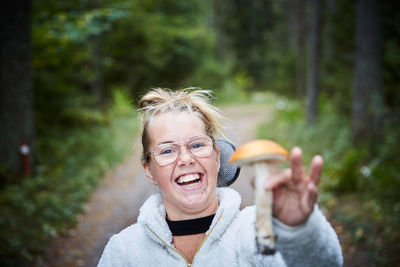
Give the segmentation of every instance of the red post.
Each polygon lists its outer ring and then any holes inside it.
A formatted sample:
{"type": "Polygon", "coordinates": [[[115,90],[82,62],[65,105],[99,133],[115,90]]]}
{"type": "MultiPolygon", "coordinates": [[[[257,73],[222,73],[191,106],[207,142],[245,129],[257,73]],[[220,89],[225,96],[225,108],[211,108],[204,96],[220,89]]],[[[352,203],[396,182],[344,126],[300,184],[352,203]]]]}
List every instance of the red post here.
{"type": "Polygon", "coordinates": [[[23,142],[20,147],[20,152],[22,157],[23,167],[23,171],[26,176],[30,176],[31,174],[31,170],[30,166],[29,157],[30,149],[27,143],[23,142]]]}

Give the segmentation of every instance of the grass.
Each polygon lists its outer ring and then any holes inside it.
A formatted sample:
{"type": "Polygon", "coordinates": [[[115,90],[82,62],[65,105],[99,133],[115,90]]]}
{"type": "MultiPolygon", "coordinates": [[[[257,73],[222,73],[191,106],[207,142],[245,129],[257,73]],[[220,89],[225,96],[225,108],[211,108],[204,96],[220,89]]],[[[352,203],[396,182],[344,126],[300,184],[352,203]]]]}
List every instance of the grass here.
{"type": "Polygon", "coordinates": [[[43,136],[37,140],[39,163],[35,177],[27,177],[20,183],[7,186],[0,192],[0,262],[2,266],[14,266],[27,265],[33,262],[43,253],[50,239],[55,237],[76,223],[77,215],[85,210],[85,204],[92,191],[101,180],[105,172],[111,169],[131,152],[133,141],[138,131],[137,119],[130,104],[123,94],[115,92],[113,105],[106,111],[101,114],[100,124],[97,115],[95,123],[85,117],[85,124],[80,122],[79,127],[72,127],[68,129],[50,131],[46,137],[43,136]]]}

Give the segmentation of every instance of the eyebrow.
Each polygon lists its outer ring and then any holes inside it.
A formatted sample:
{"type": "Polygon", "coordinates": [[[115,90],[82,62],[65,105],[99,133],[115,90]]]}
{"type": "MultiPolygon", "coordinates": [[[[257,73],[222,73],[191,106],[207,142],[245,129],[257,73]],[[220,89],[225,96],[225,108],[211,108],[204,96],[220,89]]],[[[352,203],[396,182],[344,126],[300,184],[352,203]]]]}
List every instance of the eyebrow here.
{"type": "Polygon", "coordinates": [[[179,141],[165,141],[158,143],[158,145],[156,146],[165,144],[178,143],[185,142],[199,137],[203,137],[203,135],[199,135],[197,136],[196,136],[189,138],[185,140],[179,141]]]}
{"type": "Polygon", "coordinates": [[[159,145],[168,144],[172,143],[176,143],[172,141],[165,141],[158,144],[159,145]]]}

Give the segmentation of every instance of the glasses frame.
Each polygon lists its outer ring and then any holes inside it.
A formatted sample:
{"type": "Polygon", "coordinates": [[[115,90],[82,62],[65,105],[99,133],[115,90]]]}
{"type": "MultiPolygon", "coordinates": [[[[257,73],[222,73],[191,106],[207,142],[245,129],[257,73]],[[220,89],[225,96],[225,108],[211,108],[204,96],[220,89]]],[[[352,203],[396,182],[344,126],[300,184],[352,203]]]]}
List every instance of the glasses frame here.
{"type": "Polygon", "coordinates": [[[182,152],[182,145],[180,144],[185,144],[184,146],[191,156],[195,158],[205,158],[210,156],[215,147],[215,143],[213,138],[209,136],[196,136],[186,140],[168,143],[162,144],[157,146],[151,151],[146,153],[147,158],[150,159],[150,156],[153,155],[153,157],[156,163],[160,166],[167,166],[172,164],[176,162],[181,154],[182,152]],[[197,156],[189,149],[188,148],[188,144],[194,140],[198,139],[199,138],[205,138],[209,139],[211,146],[212,144],[212,149],[210,154],[206,156],[197,156]],[[158,150],[162,150],[159,148],[164,146],[166,147],[170,145],[178,145],[179,149],[178,148],[178,153],[176,157],[171,163],[165,164],[160,164],[157,160],[157,158],[155,154],[158,150]]]}

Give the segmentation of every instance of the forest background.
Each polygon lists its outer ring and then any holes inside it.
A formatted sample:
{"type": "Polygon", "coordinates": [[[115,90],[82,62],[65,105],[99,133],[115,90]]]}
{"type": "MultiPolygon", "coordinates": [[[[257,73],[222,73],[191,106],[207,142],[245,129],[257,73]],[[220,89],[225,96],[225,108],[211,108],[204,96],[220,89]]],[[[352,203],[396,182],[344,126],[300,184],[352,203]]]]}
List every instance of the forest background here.
{"type": "Polygon", "coordinates": [[[267,102],[276,106],[272,124],[260,126],[259,137],[276,140],[286,147],[302,146],[308,159],[315,153],[323,154],[325,161],[324,181],[319,202],[329,210],[332,216],[350,237],[349,242],[359,247],[372,265],[394,266],[400,263],[400,193],[400,170],[398,141],[400,137],[400,15],[398,2],[366,0],[284,1],[260,0],[132,0],[18,1],[8,2],[1,11],[0,174],[0,262],[2,266],[28,265],[40,261],[49,241],[75,224],[77,215],[84,210],[86,201],[104,173],[122,160],[131,150],[126,145],[138,131],[135,102],[151,87],[181,88],[194,86],[214,90],[218,105],[267,102]]]}

